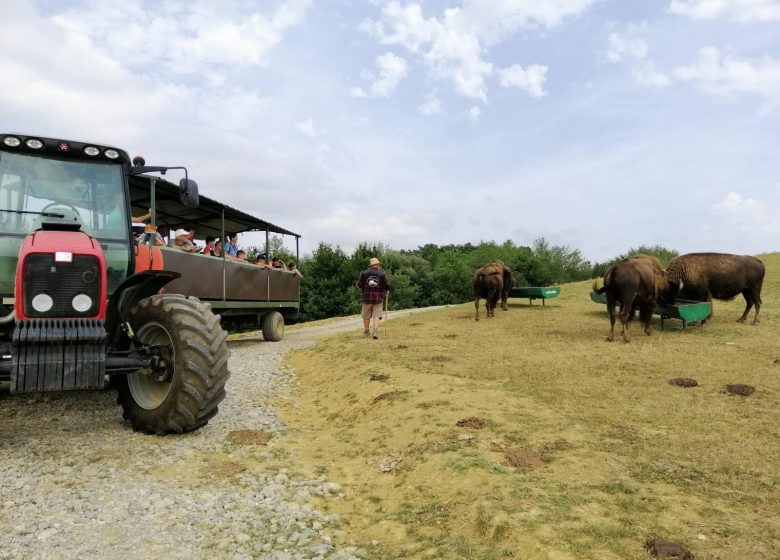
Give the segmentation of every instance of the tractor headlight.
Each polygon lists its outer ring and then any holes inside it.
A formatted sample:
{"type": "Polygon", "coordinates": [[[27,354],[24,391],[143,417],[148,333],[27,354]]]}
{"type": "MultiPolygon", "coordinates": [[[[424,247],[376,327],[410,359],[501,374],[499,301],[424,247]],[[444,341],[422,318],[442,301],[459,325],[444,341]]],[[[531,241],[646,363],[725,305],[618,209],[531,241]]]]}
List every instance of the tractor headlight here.
{"type": "Polygon", "coordinates": [[[3,143],[8,146],[11,147],[17,147],[21,145],[21,141],[19,138],[12,136],[8,136],[3,139],[3,143]]]}
{"type": "Polygon", "coordinates": [[[92,306],[92,299],[88,295],[84,294],[77,294],[72,301],[72,305],[74,309],[78,312],[83,313],[89,310],[92,306]]]}
{"type": "Polygon", "coordinates": [[[83,151],[86,155],[91,156],[96,156],[100,153],[98,148],[94,146],[86,146],[83,151]]]}
{"type": "Polygon", "coordinates": [[[44,313],[48,311],[53,307],[54,303],[53,298],[46,294],[41,293],[33,297],[31,302],[33,309],[39,313],[44,313]]]}
{"type": "Polygon", "coordinates": [[[104,153],[105,156],[110,159],[117,159],[119,156],[119,152],[113,149],[106,149],[104,153]]]}
{"type": "Polygon", "coordinates": [[[34,138],[30,138],[25,141],[26,146],[32,149],[37,149],[35,150],[41,149],[44,145],[42,141],[34,138]]]}

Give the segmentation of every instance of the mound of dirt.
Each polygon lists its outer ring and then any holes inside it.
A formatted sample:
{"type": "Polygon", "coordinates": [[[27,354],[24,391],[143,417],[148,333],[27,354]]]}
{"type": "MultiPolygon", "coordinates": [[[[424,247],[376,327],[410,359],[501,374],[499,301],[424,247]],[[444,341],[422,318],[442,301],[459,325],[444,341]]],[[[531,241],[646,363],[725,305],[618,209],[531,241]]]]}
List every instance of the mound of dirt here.
{"type": "Polygon", "coordinates": [[[652,538],[645,541],[645,547],[651,556],[662,559],[694,560],[694,556],[685,548],[680,544],[661,538],[652,538]]]}
{"type": "Polygon", "coordinates": [[[544,465],[544,461],[541,453],[521,447],[504,447],[500,445],[494,446],[494,450],[499,451],[503,454],[506,461],[509,466],[521,468],[536,468],[544,465]]]}
{"type": "Polygon", "coordinates": [[[728,384],[724,392],[738,395],[743,396],[749,396],[755,392],[755,387],[749,385],[743,384],[728,384]]]}
{"type": "Polygon", "coordinates": [[[444,363],[451,362],[452,358],[448,356],[438,355],[436,356],[431,356],[430,360],[435,363],[444,363]]]}
{"type": "Polygon", "coordinates": [[[372,402],[375,403],[379,402],[383,400],[392,400],[405,394],[409,391],[403,391],[395,390],[397,391],[392,391],[380,394],[374,398],[372,402]]]}
{"type": "Polygon", "coordinates": [[[481,429],[485,427],[485,421],[479,418],[475,417],[470,417],[459,420],[455,426],[476,429],[481,429]]]}
{"type": "Polygon", "coordinates": [[[675,386],[683,387],[686,388],[699,386],[697,380],[691,378],[677,377],[678,378],[673,378],[669,380],[669,384],[675,386]]]}

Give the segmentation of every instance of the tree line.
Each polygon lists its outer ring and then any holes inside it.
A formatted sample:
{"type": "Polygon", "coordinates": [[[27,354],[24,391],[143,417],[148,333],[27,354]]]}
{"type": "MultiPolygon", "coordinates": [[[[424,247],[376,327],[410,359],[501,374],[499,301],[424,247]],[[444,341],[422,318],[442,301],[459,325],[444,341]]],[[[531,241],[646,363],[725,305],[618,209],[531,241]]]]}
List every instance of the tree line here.
{"type": "MultiPolygon", "coordinates": [[[[664,267],[678,252],[659,246],[639,246],[604,262],[591,262],[583,258],[579,250],[552,244],[540,237],[530,246],[515,245],[510,239],[500,244],[490,241],[477,244],[445,245],[426,244],[413,250],[394,250],[382,244],[361,243],[351,254],[332,244],[320,243],[311,255],[304,256],[297,265],[303,276],[301,283],[301,321],[305,321],[356,314],[360,312],[360,297],[356,282],[361,271],[367,269],[369,259],[374,256],[379,258],[391,284],[390,310],[462,303],[473,299],[471,281],[474,270],[489,262],[500,259],[512,269],[516,286],[546,286],[601,277],[612,263],[634,254],[641,253],[656,256],[664,267]]],[[[287,262],[295,259],[295,255],[283,246],[282,238],[273,236],[270,240],[269,252],[287,262]]],[[[246,249],[250,258],[263,251],[255,246],[246,249]]]]}

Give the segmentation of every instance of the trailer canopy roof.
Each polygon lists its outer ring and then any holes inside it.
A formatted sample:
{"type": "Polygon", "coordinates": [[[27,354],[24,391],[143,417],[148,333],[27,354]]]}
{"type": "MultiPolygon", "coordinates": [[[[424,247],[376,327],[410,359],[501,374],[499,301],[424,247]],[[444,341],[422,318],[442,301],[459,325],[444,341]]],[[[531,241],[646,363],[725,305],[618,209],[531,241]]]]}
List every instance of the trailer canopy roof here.
{"type": "Polygon", "coordinates": [[[198,237],[212,236],[219,238],[222,231],[222,217],[224,211],[224,233],[238,233],[250,231],[265,231],[300,238],[299,234],[260,219],[200,194],[198,208],[187,208],[179,200],[179,186],[160,178],[145,175],[129,176],[131,210],[134,215],[143,215],[151,206],[151,185],[154,180],[155,193],[156,225],[169,227],[172,231],[190,224],[194,225],[198,237]]]}

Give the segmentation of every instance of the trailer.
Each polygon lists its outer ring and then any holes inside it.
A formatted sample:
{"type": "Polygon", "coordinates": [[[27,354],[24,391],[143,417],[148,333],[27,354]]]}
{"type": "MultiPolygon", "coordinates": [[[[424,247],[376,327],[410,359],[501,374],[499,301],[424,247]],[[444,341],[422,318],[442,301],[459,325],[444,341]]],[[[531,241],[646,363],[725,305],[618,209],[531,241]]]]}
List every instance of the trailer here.
{"type": "MultiPolygon", "coordinates": [[[[151,269],[166,269],[178,271],[182,274],[163,288],[164,293],[178,293],[194,296],[209,304],[220,316],[223,327],[230,331],[245,329],[261,329],[266,340],[275,342],[282,339],[285,324],[293,323],[298,319],[300,306],[300,278],[297,274],[280,269],[268,269],[246,262],[241,262],[144,244],[136,247],[136,272],[151,269]]],[[[214,237],[223,240],[228,233],[260,232],[265,238],[264,246],[267,253],[271,234],[292,237],[295,241],[296,262],[298,258],[300,235],[294,232],[202,195],[196,208],[183,206],[179,199],[178,187],[170,182],[147,175],[137,175],[130,178],[129,187],[132,215],[140,214],[150,208],[154,227],[172,232],[189,224],[195,225],[196,238],[214,237]]]]}

